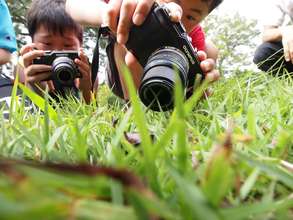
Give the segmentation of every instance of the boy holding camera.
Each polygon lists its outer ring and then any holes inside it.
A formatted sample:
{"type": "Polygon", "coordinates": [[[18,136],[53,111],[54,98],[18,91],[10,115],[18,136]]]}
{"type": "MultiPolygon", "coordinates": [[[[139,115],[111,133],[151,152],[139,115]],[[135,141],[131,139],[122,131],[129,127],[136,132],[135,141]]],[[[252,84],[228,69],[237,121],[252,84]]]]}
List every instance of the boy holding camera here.
{"type": "MultiPolygon", "coordinates": [[[[39,93],[42,92],[38,89],[44,90],[48,85],[49,92],[54,98],[58,98],[60,95],[66,97],[69,92],[75,94],[80,90],[86,103],[90,103],[91,99],[91,91],[92,87],[91,76],[91,68],[87,58],[82,48],[81,49],[83,38],[83,30],[81,26],[75,22],[73,20],[65,11],[65,0],[34,0],[29,9],[27,17],[28,30],[33,42],[22,47],[20,53],[21,54],[24,68],[23,73],[20,77],[21,80],[25,81],[28,86],[39,93]],[[38,64],[34,64],[36,60],[40,59],[44,60],[45,51],[55,51],[66,54],[66,51],[74,51],[78,52],[78,58],[73,59],[72,62],[79,72],[82,78],[73,80],[70,86],[62,84],[57,80],[48,80],[52,78],[52,65],[38,64]]],[[[63,72],[60,69],[60,74],[63,72]]]]}
{"type": "MultiPolygon", "coordinates": [[[[108,77],[110,82],[110,86],[113,90],[115,94],[127,100],[128,98],[128,93],[124,81],[122,71],[124,65],[126,64],[129,68],[133,77],[135,85],[139,88],[142,79],[143,69],[134,56],[130,52],[125,49],[125,45],[128,39],[130,29],[132,24],[141,25],[150,11],[155,0],[142,0],[138,1],[130,0],[110,0],[107,5],[107,9],[103,18],[101,9],[105,7],[105,3],[98,0],[89,0],[83,1],[88,4],[79,5],[78,0],[67,0],[66,7],[67,11],[71,14],[74,19],[84,24],[94,25],[98,25],[102,23],[110,27],[113,32],[117,33],[117,38],[118,44],[115,45],[114,52],[115,64],[117,67],[119,73],[118,75],[112,72],[108,72],[108,77]],[[81,13],[87,11],[86,15],[81,13]],[[119,18],[118,25],[117,23],[118,17],[119,18]]],[[[208,14],[222,2],[222,0],[162,0],[158,3],[165,3],[169,10],[171,20],[176,21],[182,20],[187,32],[188,33],[192,34],[193,30],[201,32],[198,26],[199,22],[203,20],[208,14]]],[[[198,56],[201,61],[200,66],[205,75],[207,80],[214,81],[219,78],[219,72],[215,68],[215,60],[217,56],[217,51],[213,44],[205,44],[205,51],[199,51],[198,56]]]]}

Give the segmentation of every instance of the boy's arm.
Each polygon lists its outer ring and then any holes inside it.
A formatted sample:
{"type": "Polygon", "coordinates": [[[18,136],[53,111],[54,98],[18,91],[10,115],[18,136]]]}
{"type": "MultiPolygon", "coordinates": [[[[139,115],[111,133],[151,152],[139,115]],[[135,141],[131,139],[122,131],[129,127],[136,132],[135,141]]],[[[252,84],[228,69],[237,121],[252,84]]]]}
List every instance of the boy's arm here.
{"type": "Polygon", "coordinates": [[[73,19],[78,22],[84,25],[95,26],[100,26],[103,22],[103,14],[107,6],[107,4],[102,0],[83,0],[82,2],[79,0],[66,0],[66,10],[68,14],[70,14],[73,19]]]}
{"type": "Polygon", "coordinates": [[[4,49],[1,49],[0,47],[0,65],[1,65],[5,64],[9,62],[11,58],[11,53],[8,51],[4,49]]]}
{"type": "Polygon", "coordinates": [[[273,42],[282,41],[282,43],[284,51],[284,56],[286,61],[289,62],[289,61],[293,62],[293,25],[290,25],[288,26],[277,27],[273,26],[266,26],[263,33],[263,41],[266,42],[273,42]]]}
{"type": "Polygon", "coordinates": [[[90,104],[92,97],[92,88],[91,71],[91,67],[89,63],[88,57],[85,54],[82,48],[80,48],[79,51],[79,59],[75,59],[75,61],[74,61],[77,65],[80,72],[82,76],[79,80],[79,84],[78,87],[82,93],[84,99],[87,104],[90,104]]]}
{"type": "Polygon", "coordinates": [[[115,32],[117,31],[119,41],[121,40],[126,42],[128,38],[124,36],[122,40],[120,36],[125,34],[128,35],[129,29],[132,23],[138,25],[142,24],[144,20],[148,14],[155,0],[142,0],[138,1],[132,0],[82,0],[82,4],[80,0],[66,0],[66,11],[72,16],[74,20],[84,25],[99,26],[103,23],[111,28],[115,32]],[[119,18],[119,23],[117,24],[118,16],[119,18]],[[108,4],[105,2],[109,2],[108,4]]]}
{"type": "Polygon", "coordinates": [[[282,39],[282,34],[281,29],[275,26],[265,26],[264,29],[262,38],[263,42],[274,42],[281,41],[282,39]]]}
{"type": "Polygon", "coordinates": [[[205,51],[207,54],[207,58],[210,58],[216,61],[217,61],[218,57],[219,51],[215,44],[210,40],[206,40],[205,45],[205,51]]]}

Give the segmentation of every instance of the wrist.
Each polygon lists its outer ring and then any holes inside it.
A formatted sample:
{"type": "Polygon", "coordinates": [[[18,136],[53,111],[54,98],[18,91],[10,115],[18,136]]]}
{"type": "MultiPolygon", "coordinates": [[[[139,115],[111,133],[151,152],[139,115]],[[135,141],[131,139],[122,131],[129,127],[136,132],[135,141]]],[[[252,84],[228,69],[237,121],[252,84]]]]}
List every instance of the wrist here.
{"type": "Polygon", "coordinates": [[[291,25],[287,26],[282,26],[278,28],[280,32],[280,34],[282,38],[292,32],[293,30],[293,26],[291,25]],[[291,32],[289,32],[290,30],[291,32]]]}
{"type": "Polygon", "coordinates": [[[286,27],[284,26],[280,27],[278,29],[280,33],[281,37],[283,37],[285,35],[286,27]]]}
{"type": "Polygon", "coordinates": [[[92,83],[88,81],[84,82],[81,81],[79,85],[79,89],[82,91],[91,91],[92,87],[92,83]]]}

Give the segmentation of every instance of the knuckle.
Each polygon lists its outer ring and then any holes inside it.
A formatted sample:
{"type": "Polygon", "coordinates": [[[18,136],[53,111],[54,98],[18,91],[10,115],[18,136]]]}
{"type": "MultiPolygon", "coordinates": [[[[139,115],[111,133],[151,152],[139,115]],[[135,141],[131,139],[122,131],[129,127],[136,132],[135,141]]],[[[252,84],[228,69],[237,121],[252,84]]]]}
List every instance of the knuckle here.
{"type": "Polygon", "coordinates": [[[127,21],[125,20],[121,20],[120,22],[119,20],[118,31],[120,34],[126,34],[127,30],[127,29],[129,26],[127,21]]]}
{"type": "Polygon", "coordinates": [[[127,1],[127,0],[123,2],[122,7],[122,8],[127,9],[125,10],[132,8],[130,7],[134,7],[133,6],[135,2],[135,1],[130,0],[132,1],[127,1]]]}
{"type": "Polygon", "coordinates": [[[145,16],[148,14],[148,13],[150,9],[150,5],[145,2],[141,2],[137,8],[136,14],[137,13],[141,14],[145,16]]]}

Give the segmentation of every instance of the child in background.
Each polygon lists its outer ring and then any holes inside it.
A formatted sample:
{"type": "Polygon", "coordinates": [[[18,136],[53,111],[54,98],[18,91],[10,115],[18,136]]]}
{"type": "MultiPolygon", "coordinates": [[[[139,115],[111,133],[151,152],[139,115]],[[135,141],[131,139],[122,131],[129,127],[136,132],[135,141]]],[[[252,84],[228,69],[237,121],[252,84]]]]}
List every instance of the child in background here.
{"type": "Polygon", "coordinates": [[[257,64],[259,69],[265,72],[270,73],[276,76],[280,76],[288,71],[292,77],[293,73],[293,24],[292,26],[293,18],[293,0],[267,0],[264,4],[263,10],[260,11],[260,15],[262,15],[263,30],[262,37],[263,42],[257,49],[255,53],[253,61],[257,64]],[[287,25],[286,17],[287,17],[291,20],[287,25]]]}
{"type": "Polygon", "coordinates": [[[33,64],[33,60],[44,55],[44,51],[53,51],[73,50],[79,52],[79,59],[75,59],[74,61],[78,68],[78,69],[82,76],[80,79],[76,79],[71,89],[71,93],[75,94],[80,90],[86,103],[90,103],[91,99],[92,82],[91,79],[91,68],[87,57],[82,49],[83,35],[83,30],[81,26],[75,22],[73,20],[65,11],[65,0],[34,0],[29,9],[27,17],[28,30],[33,42],[21,48],[20,54],[21,54],[24,67],[22,78],[29,87],[39,93],[41,92],[38,88],[44,89],[48,86],[50,94],[56,99],[60,95],[66,98],[68,90],[62,84],[55,80],[45,81],[51,74],[52,67],[48,65],[38,64],[33,64]]]}

